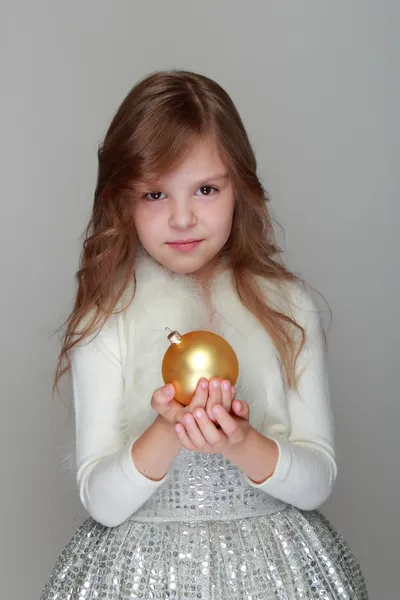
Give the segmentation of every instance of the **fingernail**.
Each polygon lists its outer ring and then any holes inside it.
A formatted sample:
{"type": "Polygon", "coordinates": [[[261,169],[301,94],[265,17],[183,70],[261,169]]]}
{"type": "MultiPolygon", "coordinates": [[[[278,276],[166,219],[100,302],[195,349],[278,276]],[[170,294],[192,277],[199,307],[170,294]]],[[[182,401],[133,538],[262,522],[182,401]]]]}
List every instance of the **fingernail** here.
{"type": "Polygon", "coordinates": [[[223,385],[224,390],[229,390],[230,388],[231,387],[229,382],[224,382],[223,385]]]}
{"type": "Polygon", "coordinates": [[[196,418],[201,418],[202,416],[202,411],[198,410],[194,412],[194,414],[196,418]]]}
{"type": "Polygon", "coordinates": [[[215,405],[212,409],[213,414],[216,416],[219,416],[217,415],[221,414],[221,407],[217,405],[215,405]]]}
{"type": "Polygon", "coordinates": [[[220,382],[217,380],[213,380],[212,384],[214,389],[218,389],[220,386],[220,382]]]}
{"type": "Polygon", "coordinates": [[[203,389],[207,389],[208,387],[208,382],[206,381],[202,381],[201,384],[201,388],[203,389]]]}

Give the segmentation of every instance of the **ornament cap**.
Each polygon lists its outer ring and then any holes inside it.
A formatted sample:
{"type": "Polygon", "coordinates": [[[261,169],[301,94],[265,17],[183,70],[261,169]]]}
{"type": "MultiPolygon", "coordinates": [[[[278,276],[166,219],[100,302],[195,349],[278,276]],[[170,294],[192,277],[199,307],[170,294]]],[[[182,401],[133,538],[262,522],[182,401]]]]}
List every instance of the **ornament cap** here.
{"type": "Polygon", "coordinates": [[[170,344],[175,344],[175,345],[180,343],[182,339],[182,336],[176,331],[171,331],[171,329],[167,327],[166,326],[166,331],[169,332],[167,339],[172,343],[170,344]]]}

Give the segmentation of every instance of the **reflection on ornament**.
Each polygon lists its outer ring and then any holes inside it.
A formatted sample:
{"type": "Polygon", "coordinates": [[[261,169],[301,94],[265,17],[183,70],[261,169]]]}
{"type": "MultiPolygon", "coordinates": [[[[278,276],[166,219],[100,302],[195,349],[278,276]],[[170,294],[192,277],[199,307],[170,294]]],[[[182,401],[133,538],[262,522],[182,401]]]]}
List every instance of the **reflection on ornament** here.
{"type": "Polygon", "coordinates": [[[175,399],[184,405],[188,405],[192,398],[199,379],[203,377],[209,380],[213,377],[229,380],[232,385],[236,383],[239,371],[238,359],[232,347],[221,337],[214,333],[206,331],[192,331],[183,335],[165,328],[169,332],[168,339],[171,343],[164,356],[162,364],[162,375],[164,382],[173,384],[175,388],[175,399]]]}

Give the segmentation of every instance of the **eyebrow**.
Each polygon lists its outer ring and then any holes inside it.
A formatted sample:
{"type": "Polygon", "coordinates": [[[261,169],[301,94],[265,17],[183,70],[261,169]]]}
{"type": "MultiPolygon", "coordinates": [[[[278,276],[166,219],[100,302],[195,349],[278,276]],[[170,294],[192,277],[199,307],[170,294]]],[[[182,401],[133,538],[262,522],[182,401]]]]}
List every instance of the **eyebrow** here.
{"type": "Polygon", "coordinates": [[[229,175],[228,173],[224,173],[222,174],[216,174],[206,177],[203,178],[195,183],[195,185],[199,185],[205,181],[215,180],[219,180],[223,179],[225,180],[229,179],[229,175]]]}
{"type": "MultiPolygon", "coordinates": [[[[220,180],[228,180],[229,178],[229,173],[225,172],[227,173],[212,174],[214,175],[204,177],[196,182],[194,182],[194,186],[199,186],[204,183],[213,180],[213,181],[220,180]]],[[[164,183],[161,179],[161,181],[155,180],[151,180],[153,181],[143,181],[142,184],[146,186],[146,187],[154,185],[160,185],[164,183]]]]}

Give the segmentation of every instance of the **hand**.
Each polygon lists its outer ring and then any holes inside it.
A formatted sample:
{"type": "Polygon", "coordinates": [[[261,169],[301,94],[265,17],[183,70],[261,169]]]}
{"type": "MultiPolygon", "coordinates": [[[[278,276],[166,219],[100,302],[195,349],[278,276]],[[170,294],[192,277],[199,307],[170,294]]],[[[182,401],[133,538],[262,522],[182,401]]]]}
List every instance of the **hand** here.
{"type": "Polygon", "coordinates": [[[202,408],[204,409],[209,398],[209,383],[207,379],[203,378],[199,381],[192,399],[189,405],[185,406],[178,402],[174,399],[175,389],[172,384],[168,384],[156,390],[153,394],[151,401],[152,408],[166,421],[171,425],[175,425],[177,422],[181,422],[185,414],[193,412],[197,408],[202,408]]]}
{"type": "Polygon", "coordinates": [[[227,410],[221,405],[213,406],[212,411],[213,415],[220,426],[220,429],[210,420],[206,411],[202,408],[196,408],[192,414],[186,414],[183,419],[183,423],[179,423],[175,425],[177,436],[183,447],[193,452],[210,453],[221,453],[228,452],[232,447],[236,447],[245,442],[248,435],[252,428],[249,423],[249,408],[246,402],[235,399],[232,403],[232,410],[233,414],[229,414],[227,410]]]}
{"type": "Polygon", "coordinates": [[[208,399],[206,405],[206,412],[208,417],[212,422],[216,422],[216,418],[213,412],[213,407],[218,404],[223,406],[229,414],[231,411],[231,406],[236,394],[236,390],[228,380],[221,380],[217,378],[212,378],[209,383],[208,394],[208,399]]]}

